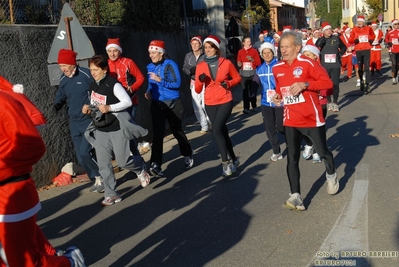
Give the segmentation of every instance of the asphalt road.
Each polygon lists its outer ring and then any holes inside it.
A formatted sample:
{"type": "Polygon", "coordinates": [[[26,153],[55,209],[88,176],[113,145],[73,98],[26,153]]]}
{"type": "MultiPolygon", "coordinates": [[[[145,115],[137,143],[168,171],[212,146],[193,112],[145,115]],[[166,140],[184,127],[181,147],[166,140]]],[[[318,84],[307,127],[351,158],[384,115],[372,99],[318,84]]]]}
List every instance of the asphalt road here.
{"type": "MultiPolygon", "coordinates": [[[[122,202],[109,207],[101,207],[102,194],[88,192],[90,185],[86,183],[39,192],[43,206],[38,215],[38,224],[55,247],[64,249],[71,245],[79,247],[84,254],[88,266],[188,266],[215,266],[219,267],[252,266],[331,266],[386,267],[399,266],[399,195],[398,191],[399,155],[399,138],[389,138],[390,134],[398,133],[399,85],[391,86],[390,68],[385,60],[383,68],[384,77],[372,76],[372,94],[363,96],[355,85],[355,78],[341,84],[339,105],[342,111],[328,114],[327,123],[328,146],[334,155],[341,188],[338,194],[333,196],[326,194],[324,163],[317,164],[300,159],[302,194],[307,210],[302,212],[285,209],[281,206],[289,196],[289,186],[286,174],[286,158],[278,162],[269,161],[272,152],[266,136],[260,113],[242,114],[241,88],[234,89],[235,106],[228,125],[235,150],[241,162],[237,175],[229,178],[221,178],[221,160],[211,134],[199,135],[200,124],[187,125],[185,129],[195,152],[193,169],[186,171],[175,139],[167,138],[164,145],[164,178],[152,179],[151,184],[143,190],[134,174],[125,171],[118,173],[118,188],[123,198],[122,202]],[[326,262],[327,258],[341,261],[326,262]]],[[[145,155],[145,160],[149,159],[150,152],[145,155]]]]}

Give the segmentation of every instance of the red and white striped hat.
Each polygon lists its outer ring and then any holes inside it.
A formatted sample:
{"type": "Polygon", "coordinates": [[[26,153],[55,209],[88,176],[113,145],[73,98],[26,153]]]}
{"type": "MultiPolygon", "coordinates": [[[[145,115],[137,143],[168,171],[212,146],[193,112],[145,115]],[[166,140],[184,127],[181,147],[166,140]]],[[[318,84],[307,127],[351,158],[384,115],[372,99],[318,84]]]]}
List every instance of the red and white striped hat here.
{"type": "Polygon", "coordinates": [[[204,43],[206,42],[210,42],[214,44],[216,47],[220,49],[220,42],[221,42],[219,38],[213,35],[209,35],[209,36],[205,38],[204,43]]]}
{"type": "Polygon", "coordinates": [[[393,19],[391,22],[392,25],[395,24],[399,23],[399,20],[397,19],[393,19]]]}
{"type": "Polygon", "coordinates": [[[322,23],[322,32],[323,32],[328,29],[332,29],[332,28],[329,22],[326,21],[322,23]]]}

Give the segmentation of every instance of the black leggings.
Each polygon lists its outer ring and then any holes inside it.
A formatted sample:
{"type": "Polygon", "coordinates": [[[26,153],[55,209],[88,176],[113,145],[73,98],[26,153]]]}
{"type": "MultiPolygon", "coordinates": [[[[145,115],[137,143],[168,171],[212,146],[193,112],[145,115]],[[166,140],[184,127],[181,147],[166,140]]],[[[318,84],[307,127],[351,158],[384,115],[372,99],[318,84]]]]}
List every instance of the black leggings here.
{"type": "Polygon", "coordinates": [[[280,149],[280,145],[278,137],[278,132],[279,132],[284,135],[283,116],[283,112],[284,108],[276,108],[262,105],[261,108],[262,115],[266,133],[267,137],[271,144],[273,151],[274,154],[277,154],[281,152],[280,149]]]}
{"type": "Polygon", "coordinates": [[[257,107],[257,95],[255,89],[252,84],[253,78],[253,76],[249,77],[245,77],[241,76],[241,84],[243,88],[243,108],[249,110],[250,106],[250,102],[253,109],[257,107]]]}
{"type": "Polygon", "coordinates": [[[391,67],[392,75],[393,78],[396,78],[398,74],[398,69],[399,57],[399,53],[390,53],[390,57],[392,65],[391,67]]]}
{"type": "Polygon", "coordinates": [[[360,80],[364,79],[363,78],[363,74],[365,71],[366,75],[366,79],[365,83],[368,84],[369,84],[371,79],[370,68],[370,50],[358,50],[360,51],[356,51],[356,55],[358,62],[358,72],[360,80]]]}
{"type": "MultiPolygon", "coordinates": [[[[313,144],[309,137],[304,135],[303,136],[303,140],[305,141],[306,145],[311,146],[313,146],[313,144]]],[[[322,104],[324,105],[320,105],[322,106],[322,110],[324,119],[326,118],[327,112],[327,108],[325,104],[322,104]]],[[[313,153],[317,153],[315,148],[314,147],[313,153]]]]}
{"type": "Polygon", "coordinates": [[[182,128],[182,118],[184,110],[183,104],[180,98],[175,100],[175,107],[172,109],[167,109],[158,102],[153,100],[151,104],[151,109],[152,125],[154,133],[151,157],[150,162],[155,162],[158,166],[162,166],[163,150],[163,143],[165,127],[166,120],[168,121],[171,132],[178,142],[180,150],[181,155],[186,156],[192,156],[192,149],[188,140],[182,128]]]}
{"type": "Polygon", "coordinates": [[[340,68],[332,68],[330,69],[326,69],[329,75],[329,76],[333,83],[333,101],[331,101],[331,96],[327,96],[327,100],[331,103],[331,102],[336,103],[338,102],[338,98],[340,90],[339,86],[340,72],[340,68]]]}
{"type": "Polygon", "coordinates": [[[306,135],[311,139],[321,158],[322,158],[325,165],[327,174],[331,175],[335,173],[335,169],[334,160],[332,153],[328,150],[326,142],[326,132],[325,125],[319,127],[305,128],[297,128],[285,126],[285,134],[287,149],[287,173],[291,189],[291,193],[300,193],[300,176],[299,165],[300,151],[302,135],[306,135]]]}
{"type": "Polygon", "coordinates": [[[212,123],[212,133],[214,137],[217,146],[222,158],[222,162],[228,161],[227,154],[228,153],[233,161],[237,159],[235,154],[233,150],[233,146],[230,138],[228,134],[228,130],[226,125],[227,121],[231,114],[233,106],[233,101],[218,105],[208,106],[210,105],[205,105],[206,112],[209,118],[212,123]]]}

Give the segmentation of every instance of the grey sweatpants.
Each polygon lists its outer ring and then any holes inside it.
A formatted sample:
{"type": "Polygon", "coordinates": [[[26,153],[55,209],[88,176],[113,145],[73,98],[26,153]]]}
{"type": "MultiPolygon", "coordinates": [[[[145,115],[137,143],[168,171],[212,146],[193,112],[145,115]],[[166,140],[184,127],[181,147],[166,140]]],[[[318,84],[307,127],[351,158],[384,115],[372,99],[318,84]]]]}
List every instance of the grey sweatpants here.
{"type": "Polygon", "coordinates": [[[95,146],[100,175],[102,176],[105,190],[104,198],[118,195],[116,188],[116,181],[112,164],[112,152],[114,152],[116,162],[118,163],[118,166],[134,172],[138,175],[145,167],[140,155],[130,155],[129,140],[125,138],[121,130],[110,132],[102,132],[97,129],[95,137],[95,146]]]}

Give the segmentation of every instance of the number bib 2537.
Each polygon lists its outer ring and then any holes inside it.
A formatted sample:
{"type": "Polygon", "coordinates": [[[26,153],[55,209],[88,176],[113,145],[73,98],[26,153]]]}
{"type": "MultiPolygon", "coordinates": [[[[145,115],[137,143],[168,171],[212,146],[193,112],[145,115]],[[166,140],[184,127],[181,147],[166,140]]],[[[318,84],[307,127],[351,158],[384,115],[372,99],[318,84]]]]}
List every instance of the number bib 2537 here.
{"type": "Polygon", "coordinates": [[[286,87],[282,87],[280,88],[284,102],[284,105],[289,105],[301,103],[305,102],[305,100],[301,92],[298,96],[293,96],[289,89],[290,87],[288,86],[286,87]]]}

